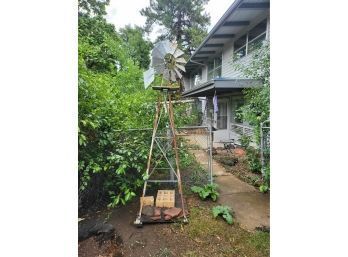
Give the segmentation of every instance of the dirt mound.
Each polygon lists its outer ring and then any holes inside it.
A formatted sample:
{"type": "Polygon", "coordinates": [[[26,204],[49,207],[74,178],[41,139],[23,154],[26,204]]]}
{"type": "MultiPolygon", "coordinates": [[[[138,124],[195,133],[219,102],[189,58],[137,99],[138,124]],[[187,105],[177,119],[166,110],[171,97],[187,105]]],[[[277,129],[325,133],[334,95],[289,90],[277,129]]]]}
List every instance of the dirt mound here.
{"type": "Polygon", "coordinates": [[[79,242],[78,247],[78,256],[81,257],[122,257],[124,256],[121,249],[122,249],[116,239],[112,239],[104,241],[100,241],[97,237],[98,236],[93,236],[81,242],[79,242]]]}

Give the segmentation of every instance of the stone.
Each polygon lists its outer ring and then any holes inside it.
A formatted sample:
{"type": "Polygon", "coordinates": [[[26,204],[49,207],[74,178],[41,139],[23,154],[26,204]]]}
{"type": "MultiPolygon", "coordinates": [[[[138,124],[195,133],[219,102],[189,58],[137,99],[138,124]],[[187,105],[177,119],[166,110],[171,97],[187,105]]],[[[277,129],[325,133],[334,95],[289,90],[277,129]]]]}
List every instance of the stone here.
{"type": "Polygon", "coordinates": [[[181,208],[171,207],[173,208],[170,208],[164,211],[163,214],[167,216],[167,215],[173,218],[178,216],[182,210],[181,208]]]}
{"type": "Polygon", "coordinates": [[[154,210],[154,214],[152,215],[157,216],[161,216],[161,208],[155,207],[154,210]]]}
{"type": "Polygon", "coordinates": [[[153,216],[154,214],[154,208],[151,206],[144,206],[142,209],[142,214],[146,216],[153,216]]]}

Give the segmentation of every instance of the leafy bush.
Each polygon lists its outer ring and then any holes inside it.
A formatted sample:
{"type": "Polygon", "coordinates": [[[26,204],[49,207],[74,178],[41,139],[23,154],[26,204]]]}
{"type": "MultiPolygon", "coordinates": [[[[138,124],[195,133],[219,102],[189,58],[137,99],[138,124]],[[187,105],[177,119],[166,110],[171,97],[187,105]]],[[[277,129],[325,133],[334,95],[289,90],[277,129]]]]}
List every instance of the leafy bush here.
{"type": "Polygon", "coordinates": [[[251,147],[250,147],[246,149],[246,154],[249,167],[252,172],[256,173],[260,173],[262,167],[259,155],[257,150],[251,147]]]}
{"type": "Polygon", "coordinates": [[[231,208],[227,206],[221,205],[217,206],[214,206],[212,210],[214,218],[217,218],[218,216],[222,216],[222,217],[227,223],[231,225],[234,221],[233,222],[233,217],[231,212],[231,208]]]}
{"type": "Polygon", "coordinates": [[[259,188],[260,192],[265,193],[270,190],[270,168],[269,164],[264,168],[263,173],[263,183],[259,188]]]}
{"type": "Polygon", "coordinates": [[[145,169],[151,134],[138,131],[130,132],[126,128],[151,127],[154,111],[155,93],[151,90],[145,90],[143,86],[143,71],[128,53],[126,44],[112,25],[106,22],[105,18],[99,16],[79,15],[78,67],[79,71],[78,84],[78,163],[79,203],[81,207],[90,207],[94,204],[106,204],[110,207],[114,207],[119,204],[124,204],[132,199],[143,183],[142,177],[145,169]]]}
{"type": "Polygon", "coordinates": [[[210,198],[214,201],[216,201],[218,196],[219,196],[219,192],[218,194],[217,189],[218,188],[217,184],[208,184],[202,187],[197,186],[193,186],[191,187],[191,191],[198,194],[202,200],[204,200],[208,198],[210,198]]]}
{"type": "Polygon", "coordinates": [[[269,188],[268,187],[268,186],[264,184],[259,187],[260,192],[265,193],[267,192],[269,188]]]}
{"type": "MultiPolygon", "coordinates": [[[[260,132],[261,124],[268,120],[270,116],[270,46],[269,42],[265,42],[262,46],[255,50],[252,54],[251,62],[237,64],[237,69],[241,71],[247,78],[254,79],[261,81],[262,85],[261,87],[244,89],[243,91],[245,99],[245,103],[238,111],[241,115],[244,121],[248,122],[253,127],[254,133],[254,139],[258,146],[261,138],[260,132]]],[[[258,159],[258,154],[250,150],[248,155],[250,138],[242,137],[241,143],[247,152],[247,156],[250,168],[254,172],[259,172],[261,169],[261,165],[258,159]]],[[[270,173],[268,168],[268,175],[263,171],[265,186],[269,187],[269,181],[270,173]]],[[[270,154],[269,149],[264,152],[264,156],[269,161],[270,154]]],[[[262,191],[266,189],[266,187],[262,187],[262,191]]]]}

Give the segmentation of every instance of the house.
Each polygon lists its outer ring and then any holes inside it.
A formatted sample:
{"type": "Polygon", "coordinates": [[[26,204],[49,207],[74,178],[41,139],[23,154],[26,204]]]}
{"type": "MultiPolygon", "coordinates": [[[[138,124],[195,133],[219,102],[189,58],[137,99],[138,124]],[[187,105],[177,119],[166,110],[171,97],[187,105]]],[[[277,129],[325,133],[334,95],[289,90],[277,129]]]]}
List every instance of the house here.
{"type": "Polygon", "coordinates": [[[236,114],[236,110],[243,105],[243,88],[260,86],[260,82],[247,78],[236,68],[241,64],[249,65],[252,57],[251,53],[258,45],[269,39],[270,27],[270,4],[269,0],[235,0],[232,4],[192,55],[186,65],[186,72],[183,79],[184,89],[182,96],[188,98],[195,98],[199,100],[203,118],[202,123],[205,125],[211,125],[215,128],[214,135],[214,143],[217,143],[234,139],[238,144],[241,134],[251,135],[252,129],[246,122],[239,119],[236,114]],[[218,112],[214,112],[213,103],[213,98],[215,94],[217,97],[218,112]]]}

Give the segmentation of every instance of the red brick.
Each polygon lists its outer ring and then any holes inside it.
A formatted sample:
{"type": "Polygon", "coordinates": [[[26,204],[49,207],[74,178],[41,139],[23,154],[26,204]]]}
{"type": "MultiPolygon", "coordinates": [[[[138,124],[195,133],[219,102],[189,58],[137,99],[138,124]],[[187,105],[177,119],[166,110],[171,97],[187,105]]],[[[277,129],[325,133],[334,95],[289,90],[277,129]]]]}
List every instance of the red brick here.
{"type": "Polygon", "coordinates": [[[173,208],[170,208],[166,210],[162,213],[164,213],[164,215],[168,215],[172,217],[173,218],[178,216],[182,210],[181,208],[171,207],[173,208]]]}
{"type": "Polygon", "coordinates": [[[161,214],[161,208],[155,207],[154,210],[154,216],[160,216],[161,214]]]}

